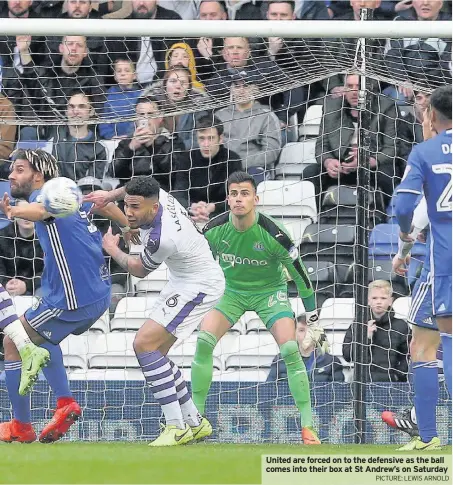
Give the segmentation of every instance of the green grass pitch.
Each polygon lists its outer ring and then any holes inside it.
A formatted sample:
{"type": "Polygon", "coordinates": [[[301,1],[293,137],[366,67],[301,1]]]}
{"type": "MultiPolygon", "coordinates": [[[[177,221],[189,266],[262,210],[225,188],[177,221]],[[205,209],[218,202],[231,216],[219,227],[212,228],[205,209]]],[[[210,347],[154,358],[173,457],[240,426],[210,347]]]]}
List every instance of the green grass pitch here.
{"type": "MultiPolygon", "coordinates": [[[[312,447],[293,445],[269,445],[215,444],[208,443],[182,447],[159,449],[150,448],[144,443],[111,442],[107,443],[63,442],[50,445],[36,443],[28,445],[14,444],[0,444],[0,483],[21,484],[77,484],[194,484],[261,484],[261,454],[323,454],[336,455],[377,454],[397,454],[395,445],[324,445],[312,447]]],[[[438,452],[438,454],[451,454],[451,445],[438,452]]]]}

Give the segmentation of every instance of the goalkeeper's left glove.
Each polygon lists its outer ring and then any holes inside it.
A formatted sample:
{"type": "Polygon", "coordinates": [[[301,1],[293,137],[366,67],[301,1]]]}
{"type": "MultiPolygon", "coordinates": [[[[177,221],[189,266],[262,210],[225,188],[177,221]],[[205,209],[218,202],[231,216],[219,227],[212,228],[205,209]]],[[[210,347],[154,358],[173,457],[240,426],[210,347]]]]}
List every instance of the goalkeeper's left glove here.
{"type": "Polygon", "coordinates": [[[329,343],[326,336],[323,328],[317,325],[307,326],[307,337],[310,338],[316,349],[320,355],[324,355],[324,354],[329,352],[330,348],[329,343]]]}

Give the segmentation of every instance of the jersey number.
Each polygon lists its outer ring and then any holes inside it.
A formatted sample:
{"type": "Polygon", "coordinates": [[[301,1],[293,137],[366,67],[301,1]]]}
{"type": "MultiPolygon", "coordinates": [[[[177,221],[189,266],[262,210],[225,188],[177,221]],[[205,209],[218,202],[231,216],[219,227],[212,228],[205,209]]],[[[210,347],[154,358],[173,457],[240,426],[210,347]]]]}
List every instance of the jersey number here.
{"type": "Polygon", "coordinates": [[[452,172],[452,164],[439,164],[432,167],[434,174],[450,174],[450,179],[442,193],[437,201],[436,206],[438,212],[452,212],[452,182],[451,178],[452,172]]]}

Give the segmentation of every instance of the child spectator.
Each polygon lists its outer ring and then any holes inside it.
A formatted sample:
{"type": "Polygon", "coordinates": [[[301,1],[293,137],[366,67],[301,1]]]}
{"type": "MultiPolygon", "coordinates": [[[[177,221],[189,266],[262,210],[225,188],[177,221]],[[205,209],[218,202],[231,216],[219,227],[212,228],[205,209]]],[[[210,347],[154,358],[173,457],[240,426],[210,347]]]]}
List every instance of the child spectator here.
{"type": "Polygon", "coordinates": [[[197,74],[195,58],[192,49],[188,44],[182,42],[173,44],[166,52],[165,67],[167,71],[172,67],[178,66],[182,66],[189,70],[191,78],[191,82],[192,88],[195,92],[204,93],[205,91],[204,85],[197,79],[197,74]]]}
{"type": "MultiPolygon", "coordinates": [[[[114,63],[114,78],[117,84],[110,87],[107,92],[107,98],[102,116],[106,119],[121,118],[129,118],[135,115],[135,105],[142,92],[140,87],[136,80],[135,64],[131,61],[126,59],[117,59],[114,63]]],[[[133,121],[122,121],[110,123],[100,124],[99,131],[103,139],[124,138],[131,135],[134,131],[135,127],[133,121]]]]}
{"type": "MultiPolygon", "coordinates": [[[[410,337],[410,330],[406,321],[396,318],[392,306],[393,302],[391,285],[389,281],[381,280],[375,280],[368,285],[368,302],[370,313],[370,318],[366,324],[367,328],[369,359],[369,382],[406,382],[408,374],[408,360],[410,337]]],[[[343,344],[343,356],[347,362],[352,362],[353,357],[352,344],[358,337],[353,333],[353,323],[346,332],[343,344]]]]}

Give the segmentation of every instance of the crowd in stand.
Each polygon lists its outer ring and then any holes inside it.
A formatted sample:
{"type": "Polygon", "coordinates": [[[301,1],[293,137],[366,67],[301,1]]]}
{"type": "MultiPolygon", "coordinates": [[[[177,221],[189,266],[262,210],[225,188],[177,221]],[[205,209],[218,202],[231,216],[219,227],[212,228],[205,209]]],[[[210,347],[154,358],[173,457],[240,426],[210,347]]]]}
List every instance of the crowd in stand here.
{"type": "MultiPolygon", "coordinates": [[[[0,179],[8,179],[9,157],[16,144],[49,142],[60,164],[61,175],[76,180],[84,190],[106,187],[112,180],[122,186],[135,175],[153,175],[164,189],[174,194],[198,224],[225,210],[225,181],[232,172],[245,169],[260,181],[275,176],[281,150],[288,141],[298,141],[297,129],[309,105],[322,104],[323,115],[316,143],[316,163],[307,166],[301,177],[314,183],[318,199],[328,187],[339,184],[356,185],[358,156],[358,75],[334,75],[335,58],[342,59],[344,68],[355,51],[356,40],[255,38],[185,38],[119,37],[98,38],[70,35],[61,38],[21,36],[0,38],[0,179]],[[108,141],[115,147],[112,157],[102,141],[108,141]],[[325,81],[309,82],[312,76],[323,74],[325,81]],[[294,81],[299,77],[308,81],[302,85],[294,81]]],[[[421,116],[429,91],[440,84],[451,84],[451,39],[375,39],[370,48],[371,67],[377,75],[371,86],[371,145],[369,163],[372,173],[371,182],[386,206],[403,174],[411,147],[422,140],[421,116]],[[393,86],[391,79],[405,82],[393,86]]],[[[148,19],[150,23],[166,19],[233,20],[360,20],[360,0],[341,1],[155,0],[102,1],[78,0],[55,1],[9,0],[1,2],[0,18],[43,18],[102,19],[109,18],[148,19]]],[[[28,224],[17,222],[0,230],[0,275],[12,295],[36,294],[42,269],[42,255],[28,224]],[[22,257],[34,266],[20,263],[22,257]]],[[[434,22],[451,19],[451,3],[440,0],[377,1],[373,18],[384,21],[434,22]]],[[[125,293],[126,277],[117,280],[118,288],[125,293]]]]}

